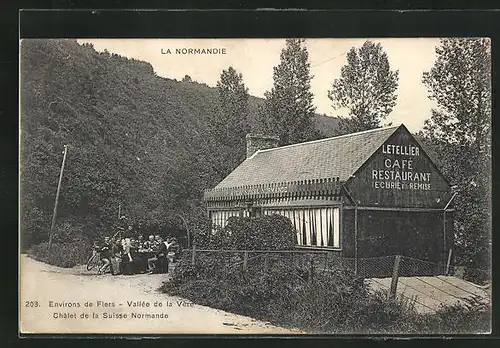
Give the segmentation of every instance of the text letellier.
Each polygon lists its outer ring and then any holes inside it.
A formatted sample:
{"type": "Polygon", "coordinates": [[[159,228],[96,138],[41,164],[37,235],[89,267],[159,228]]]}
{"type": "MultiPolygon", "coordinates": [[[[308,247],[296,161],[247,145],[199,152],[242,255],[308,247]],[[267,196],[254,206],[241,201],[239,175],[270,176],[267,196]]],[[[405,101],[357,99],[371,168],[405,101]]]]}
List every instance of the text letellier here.
{"type": "Polygon", "coordinates": [[[388,145],[383,145],[382,149],[382,153],[385,154],[405,155],[408,156],[419,156],[419,147],[411,145],[402,145],[386,144],[388,145]]]}

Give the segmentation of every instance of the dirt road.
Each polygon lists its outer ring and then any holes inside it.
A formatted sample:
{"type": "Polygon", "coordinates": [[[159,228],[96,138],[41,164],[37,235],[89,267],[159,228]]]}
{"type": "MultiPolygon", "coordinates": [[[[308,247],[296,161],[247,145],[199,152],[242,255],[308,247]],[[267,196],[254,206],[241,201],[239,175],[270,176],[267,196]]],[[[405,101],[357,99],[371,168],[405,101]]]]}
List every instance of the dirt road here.
{"type": "Polygon", "coordinates": [[[21,270],[21,285],[20,330],[24,333],[64,333],[163,334],[290,334],[298,333],[250,318],[194,304],[188,301],[156,291],[165,279],[165,275],[142,275],[124,276],[98,275],[94,272],[88,272],[82,267],[64,269],[42,263],[21,254],[20,264],[21,270]]]}

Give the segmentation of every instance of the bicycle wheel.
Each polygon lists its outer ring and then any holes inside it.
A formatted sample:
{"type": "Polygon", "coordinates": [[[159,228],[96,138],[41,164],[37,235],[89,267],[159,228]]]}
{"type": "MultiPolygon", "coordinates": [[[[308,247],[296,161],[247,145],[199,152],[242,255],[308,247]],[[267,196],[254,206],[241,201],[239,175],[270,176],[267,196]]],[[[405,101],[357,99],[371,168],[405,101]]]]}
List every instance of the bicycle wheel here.
{"type": "Polygon", "coordinates": [[[93,254],[89,259],[87,263],[87,270],[89,271],[93,269],[94,268],[99,265],[99,255],[97,254],[93,254]]]}

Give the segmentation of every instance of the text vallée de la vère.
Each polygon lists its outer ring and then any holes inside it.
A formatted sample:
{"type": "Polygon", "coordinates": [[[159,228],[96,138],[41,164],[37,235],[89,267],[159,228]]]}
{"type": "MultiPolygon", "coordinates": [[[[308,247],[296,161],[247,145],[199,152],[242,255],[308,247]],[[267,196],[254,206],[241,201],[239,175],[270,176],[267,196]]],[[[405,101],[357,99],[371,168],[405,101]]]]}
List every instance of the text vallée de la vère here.
{"type": "Polygon", "coordinates": [[[372,186],[376,189],[398,189],[421,190],[431,190],[431,173],[414,171],[413,162],[412,157],[420,156],[420,151],[419,147],[411,145],[403,145],[387,144],[382,146],[382,153],[386,155],[399,155],[403,157],[399,158],[392,158],[388,157],[383,160],[384,169],[372,169],[372,186]]]}

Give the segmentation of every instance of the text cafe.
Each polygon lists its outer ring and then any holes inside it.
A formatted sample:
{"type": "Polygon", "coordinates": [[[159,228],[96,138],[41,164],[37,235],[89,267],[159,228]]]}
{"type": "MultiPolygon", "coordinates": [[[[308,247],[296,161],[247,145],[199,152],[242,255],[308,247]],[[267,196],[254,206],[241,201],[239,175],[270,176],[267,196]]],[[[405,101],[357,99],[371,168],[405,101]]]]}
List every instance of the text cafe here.
{"type": "Polygon", "coordinates": [[[449,183],[417,140],[404,125],[400,125],[286,146],[276,147],[277,137],[252,134],[247,135],[247,158],[231,173],[214,188],[205,191],[204,197],[210,217],[215,225],[224,226],[231,216],[251,216],[261,214],[280,214],[290,219],[296,230],[295,240],[298,248],[325,249],[348,258],[353,257],[362,258],[395,255],[401,255],[420,259],[446,263],[449,252],[453,247],[453,195],[449,183]]]}

